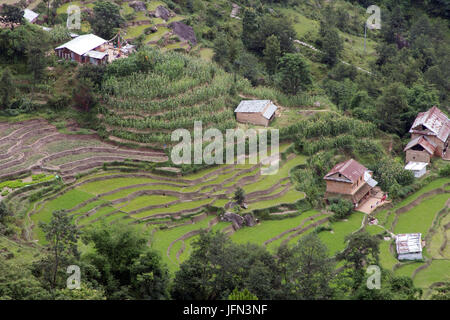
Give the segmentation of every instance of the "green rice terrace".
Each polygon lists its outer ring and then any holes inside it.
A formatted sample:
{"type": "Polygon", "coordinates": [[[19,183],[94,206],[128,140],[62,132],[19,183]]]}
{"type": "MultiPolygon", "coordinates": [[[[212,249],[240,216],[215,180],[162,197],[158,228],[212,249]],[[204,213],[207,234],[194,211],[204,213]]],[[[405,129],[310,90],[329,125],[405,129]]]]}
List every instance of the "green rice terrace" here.
{"type": "MultiPolygon", "coordinates": [[[[396,205],[375,212],[374,216],[378,221],[377,225],[368,224],[367,215],[355,211],[345,220],[331,221],[331,213],[325,210],[315,210],[305,203],[305,194],[296,188],[291,178],[294,168],[304,168],[308,156],[293,153],[290,143],[280,145],[281,161],[277,174],[272,176],[261,175],[260,166],[250,164],[213,166],[194,173],[184,175],[156,166],[158,161],[164,166],[168,157],[162,152],[120,147],[101,140],[96,136],[69,123],[50,124],[47,120],[30,120],[20,122],[2,123],[0,145],[3,150],[0,171],[4,175],[0,187],[0,197],[23,222],[22,236],[38,245],[45,243],[44,235],[37,223],[49,221],[55,210],[67,210],[80,228],[107,223],[126,222],[149,234],[149,244],[159,252],[171,271],[175,272],[192,250],[192,244],[201,230],[221,230],[237,243],[251,242],[265,246],[273,253],[280,244],[294,244],[304,235],[315,231],[328,248],[330,254],[334,255],[345,249],[347,235],[363,229],[386,238],[380,245],[380,261],[383,267],[398,274],[412,277],[416,285],[424,290],[425,298],[431,294],[433,287],[449,279],[449,249],[448,245],[450,220],[448,215],[450,178],[440,178],[431,182],[396,205]],[[395,244],[391,234],[421,232],[425,241],[424,254],[425,260],[421,262],[400,262],[396,259],[395,244]],[[233,194],[238,186],[245,190],[247,207],[242,213],[252,212],[260,221],[256,226],[237,229],[229,222],[222,221],[220,215],[231,207],[233,194]],[[9,164],[14,170],[7,170],[5,164],[9,164]]],[[[304,147],[304,154],[313,155],[317,150],[304,147]]]]}
{"type": "MultiPolygon", "coordinates": [[[[181,177],[155,174],[147,171],[127,172],[120,171],[113,168],[84,176],[56,192],[51,193],[28,204],[20,203],[26,200],[23,193],[18,191],[9,195],[7,200],[10,205],[29,208],[24,215],[28,227],[26,231],[29,240],[35,239],[40,243],[44,242],[43,234],[37,226],[39,221],[49,221],[53,211],[63,209],[68,210],[73,217],[75,223],[82,228],[88,225],[104,222],[109,223],[125,221],[143,228],[151,232],[150,244],[160,252],[172,270],[176,269],[179,263],[188,256],[192,239],[202,229],[222,230],[237,241],[251,241],[275,245],[275,236],[280,241],[293,241],[302,234],[327,221],[327,214],[313,211],[300,212],[296,210],[294,204],[305,197],[304,193],[295,189],[289,176],[292,169],[305,164],[306,157],[289,153],[281,163],[281,167],[276,175],[266,176],[260,174],[260,166],[247,164],[237,165],[223,165],[203,170],[194,174],[181,177]],[[272,208],[271,215],[290,217],[282,220],[268,220],[255,227],[235,231],[230,223],[220,221],[217,213],[231,202],[232,195],[238,185],[246,191],[247,212],[265,208],[272,208]]],[[[280,146],[280,151],[286,151],[289,144],[280,146]]],[[[353,227],[359,227],[361,219],[357,222],[353,227]]]]}
{"type": "Polygon", "coordinates": [[[441,283],[450,280],[450,249],[449,245],[450,233],[450,217],[449,213],[450,201],[450,178],[440,178],[433,181],[391,208],[377,211],[374,216],[378,221],[378,225],[367,225],[366,230],[372,234],[383,234],[389,236],[389,233],[399,234],[404,233],[422,233],[422,239],[426,242],[423,249],[424,261],[420,262],[399,262],[396,258],[395,241],[387,238],[380,244],[380,259],[383,267],[392,270],[398,275],[404,275],[412,278],[416,286],[424,289],[424,298],[430,295],[432,288],[441,283]]]}

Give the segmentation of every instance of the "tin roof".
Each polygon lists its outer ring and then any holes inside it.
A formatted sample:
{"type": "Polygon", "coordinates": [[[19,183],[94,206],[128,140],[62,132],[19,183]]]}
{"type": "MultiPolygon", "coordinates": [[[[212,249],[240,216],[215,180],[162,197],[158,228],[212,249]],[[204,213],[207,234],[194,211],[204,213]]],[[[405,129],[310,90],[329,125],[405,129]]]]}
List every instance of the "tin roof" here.
{"type": "Polygon", "coordinates": [[[278,107],[269,100],[243,100],[234,111],[235,112],[248,113],[262,113],[262,116],[267,119],[270,119],[278,108],[278,107]]]}
{"type": "Polygon", "coordinates": [[[267,105],[271,101],[269,100],[244,100],[242,101],[241,101],[237,108],[236,107],[235,112],[262,112],[267,105]]]}
{"type": "Polygon", "coordinates": [[[419,171],[426,167],[428,164],[429,163],[421,162],[408,162],[406,166],[403,168],[406,170],[419,171]]]}
{"type": "Polygon", "coordinates": [[[415,146],[415,145],[419,145],[423,147],[430,155],[434,154],[436,148],[436,144],[426,138],[426,136],[420,136],[410,141],[404,149],[404,151],[406,151],[411,148],[415,146]]]}
{"type": "Polygon", "coordinates": [[[396,236],[396,243],[397,253],[400,254],[406,254],[413,253],[422,252],[422,250],[421,233],[413,233],[409,234],[400,234],[396,236]]]}
{"type": "Polygon", "coordinates": [[[364,180],[369,186],[373,188],[374,187],[378,184],[378,182],[372,178],[371,173],[370,175],[370,171],[366,171],[364,174],[364,180]]]}
{"type": "Polygon", "coordinates": [[[445,142],[450,134],[450,121],[446,115],[434,105],[432,108],[425,112],[419,113],[414,122],[409,132],[412,133],[424,134],[437,136],[441,141],[445,142]],[[432,132],[425,132],[418,126],[423,126],[432,132]]]}
{"type": "Polygon", "coordinates": [[[102,59],[107,55],[109,54],[106,52],[101,52],[92,50],[88,52],[84,55],[86,56],[97,59],[102,59]]]}
{"type": "Polygon", "coordinates": [[[39,14],[33,11],[28,9],[24,9],[24,13],[23,17],[29,22],[31,22],[39,16],[39,14]]]}
{"type": "Polygon", "coordinates": [[[332,175],[339,173],[349,180],[353,183],[357,181],[368,169],[352,158],[348,160],[337,164],[331,169],[331,171],[325,175],[324,179],[335,180],[337,179],[331,178],[332,175]]]}
{"type": "Polygon", "coordinates": [[[264,118],[269,119],[270,119],[277,109],[277,105],[276,107],[275,105],[271,103],[264,112],[263,115],[264,118]]]}
{"type": "Polygon", "coordinates": [[[64,44],[56,48],[56,50],[65,48],[81,56],[107,42],[107,41],[93,34],[83,35],[79,36],[64,44]]]}

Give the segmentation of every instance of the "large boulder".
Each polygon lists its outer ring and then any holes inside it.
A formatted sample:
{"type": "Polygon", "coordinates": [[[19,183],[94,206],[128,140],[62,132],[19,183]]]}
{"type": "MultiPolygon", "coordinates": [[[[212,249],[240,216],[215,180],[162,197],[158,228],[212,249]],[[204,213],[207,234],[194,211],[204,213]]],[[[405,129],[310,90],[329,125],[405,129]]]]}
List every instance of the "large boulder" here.
{"type": "Polygon", "coordinates": [[[139,1],[133,1],[129,3],[129,6],[133,8],[136,11],[145,11],[147,10],[145,2],[139,1]]]}
{"type": "Polygon", "coordinates": [[[243,227],[241,226],[246,226],[250,227],[255,226],[258,222],[254,217],[252,214],[248,213],[243,216],[240,215],[232,212],[226,212],[222,217],[222,221],[229,222],[231,222],[235,231],[239,229],[243,227]]]}
{"type": "Polygon", "coordinates": [[[173,22],[169,24],[169,26],[178,37],[184,41],[189,41],[193,47],[197,44],[197,40],[193,28],[183,23],[184,22],[176,21],[178,22],[173,22]]]}
{"type": "Polygon", "coordinates": [[[231,212],[226,212],[223,216],[222,220],[227,222],[231,222],[232,224],[234,229],[237,230],[241,228],[244,224],[245,221],[243,217],[238,214],[231,212]]]}
{"type": "Polygon", "coordinates": [[[161,18],[165,20],[166,21],[170,19],[170,17],[174,16],[168,9],[162,6],[158,6],[155,11],[155,17],[161,18]]]}
{"type": "Polygon", "coordinates": [[[245,224],[247,226],[251,227],[255,226],[258,222],[254,217],[253,215],[248,213],[249,214],[245,214],[243,218],[244,218],[245,224]]]}

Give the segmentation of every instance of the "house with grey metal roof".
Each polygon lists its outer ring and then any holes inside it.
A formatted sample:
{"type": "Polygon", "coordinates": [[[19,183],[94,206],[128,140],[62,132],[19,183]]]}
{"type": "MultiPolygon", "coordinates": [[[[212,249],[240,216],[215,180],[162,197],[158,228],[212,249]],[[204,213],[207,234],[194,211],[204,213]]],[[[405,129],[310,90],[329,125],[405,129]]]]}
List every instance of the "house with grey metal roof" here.
{"type": "Polygon", "coordinates": [[[255,124],[256,125],[268,126],[270,122],[275,116],[278,108],[272,101],[268,100],[243,100],[234,111],[238,122],[255,124]]]}
{"type": "Polygon", "coordinates": [[[413,233],[409,234],[399,234],[395,236],[396,244],[396,248],[398,256],[398,260],[419,260],[423,259],[422,254],[422,246],[421,233],[413,233]]]}
{"type": "Polygon", "coordinates": [[[28,9],[24,9],[24,16],[23,14],[24,19],[28,21],[30,23],[34,23],[37,19],[39,15],[39,14],[33,11],[28,9]]]}

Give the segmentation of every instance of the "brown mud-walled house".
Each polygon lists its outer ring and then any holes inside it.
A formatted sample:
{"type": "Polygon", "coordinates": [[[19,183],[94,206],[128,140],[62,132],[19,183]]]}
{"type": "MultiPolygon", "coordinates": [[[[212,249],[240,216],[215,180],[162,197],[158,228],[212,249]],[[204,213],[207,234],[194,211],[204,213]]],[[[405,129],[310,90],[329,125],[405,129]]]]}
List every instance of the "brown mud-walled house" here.
{"type": "Polygon", "coordinates": [[[428,111],[419,113],[414,122],[409,132],[411,133],[411,140],[407,145],[404,150],[406,153],[406,162],[424,162],[429,163],[434,155],[435,156],[441,157],[446,160],[450,160],[449,142],[450,128],[450,121],[444,113],[435,106],[428,111]]]}
{"type": "Polygon", "coordinates": [[[325,175],[324,179],[326,182],[326,189],[325,198],[326,200],[334,198],[344,198],[350,201],[357,207],[361,205],[370,195],[371,190],[378,184],[372,177],[372,172],[362,165],[353,159],[350,159],[346,161],[339,163],[332,168],[330,172],[325,175]]]}
{"type": "Polygon", "coordinates": [[[269,100],[243,100],[238,106],[235,110],[236,118],[238,122],[264,126],[268,126],[271,120],[275,117],[275,113],[278,107],[269,100]]]}

